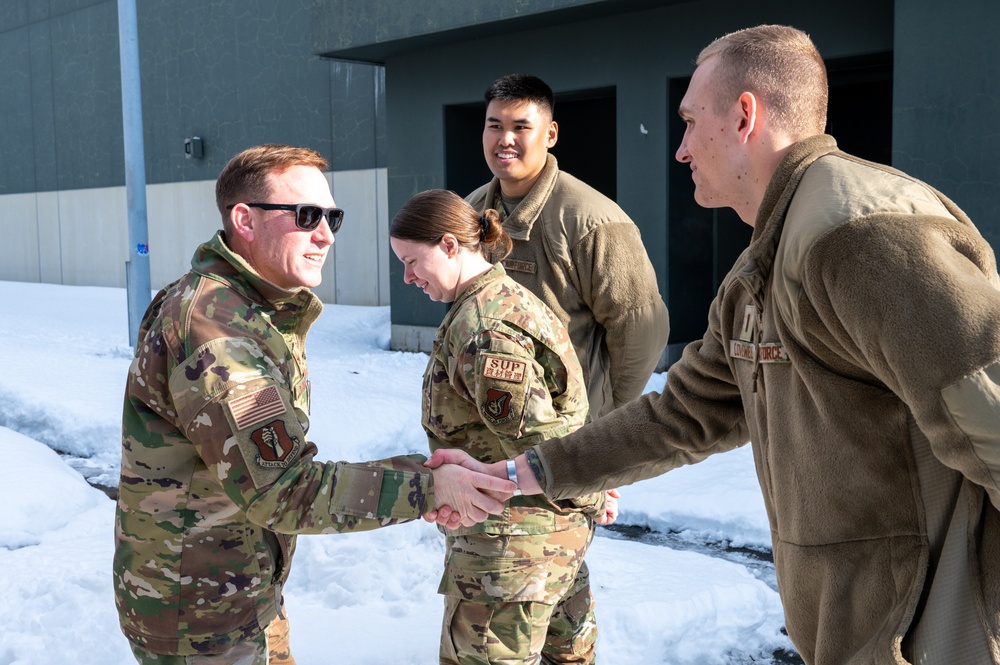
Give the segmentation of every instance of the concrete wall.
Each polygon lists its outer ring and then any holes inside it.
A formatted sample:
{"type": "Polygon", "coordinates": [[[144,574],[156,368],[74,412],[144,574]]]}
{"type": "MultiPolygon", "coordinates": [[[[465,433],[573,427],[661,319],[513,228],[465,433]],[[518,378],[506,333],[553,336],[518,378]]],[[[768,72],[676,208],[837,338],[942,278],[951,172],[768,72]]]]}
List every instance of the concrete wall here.
{"type": "MultiPolygon", "coordinates": [[[[326,15],[334,0],[173,0],[137,3],[152,287],[158,288],[187,269],[193,249],[219,227],[213,194],[214,180],[230,157],[246,147],[268,142],[314,147],[329,160],[336,200],[347,212],[319,294],[327,302],[388,305],[385,232],[387,214],[382,68],[372,65],[329,61],[316,56],[314,38],[317,15],[326,15]],[[186,159],[183,140],[193,135],[204,139],[204,158],[186,159]]],[[[123,287],[127,237],[116,0],[5,0],[0,3],[0,245],[0,279],[123,287]]]]}
{"type": "MultiPolygon", "coordinates": [[[[126,195],[124,186],[0,195],[0,280],[48,282],[71,285],[125,287],[124,263],[127,253],[126,195]]],[[[335,172],[328,174],[337,204],[346,210],[345,219],[324,270],[323,284],[314,291],[324,302],[357,305],[388,305],[389,292],[385,265],[388,236],[385,168],[335,172]]],[[[147,185],[151,286],[155,291],[187,271],[195,248],[219,230],[221,221],[215,207],[214,180],[147,185]]]]}

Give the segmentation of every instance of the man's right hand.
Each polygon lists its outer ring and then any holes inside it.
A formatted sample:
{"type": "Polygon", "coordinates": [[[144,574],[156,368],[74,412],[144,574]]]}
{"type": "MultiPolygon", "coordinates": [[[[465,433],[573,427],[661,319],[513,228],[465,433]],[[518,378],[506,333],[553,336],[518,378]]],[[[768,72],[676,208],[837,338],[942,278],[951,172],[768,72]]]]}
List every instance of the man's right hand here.
{"type": "Polygon", "coordinates": [[[515,484],[504,477],[495,477],[486,473],[487,466],[476,462],[471,468],[455,463],[445,463],[431,470],[434,481],[434,491],[435,501],[434,510],[424,515],[424,519],[452,528],[460,526],[469,527],[482,522],[491,514],[501,514],[504,509],[504,502],[512,496],[516,488],[515,484]]]}

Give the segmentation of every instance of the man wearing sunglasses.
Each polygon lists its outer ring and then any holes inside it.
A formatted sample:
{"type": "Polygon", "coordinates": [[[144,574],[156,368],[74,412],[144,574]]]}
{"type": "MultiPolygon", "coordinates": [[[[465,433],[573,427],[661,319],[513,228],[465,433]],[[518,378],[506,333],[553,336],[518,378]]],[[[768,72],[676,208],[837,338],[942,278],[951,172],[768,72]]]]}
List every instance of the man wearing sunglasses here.
{"type": "Polygon", "coordinates": [[[305,334],[323,307],[308,287],[320,285],[322,268],[345,214],[334,203],[324,172],[328,163],[314,150],[268,144],[241,152],[226,165],[217,182],[216,196],[224,230],[196,250],[190,271],[158,293],[145,314],[128,377],[123,415],[123,441],[113,576],[121,626],[139,663],[200,665],[292,663],[281,595],[299,533],[339,533],[372,529],[408,521],[454,500],[465,526],[499,513],[516,486],[512,482],[474,474],[454,465],[431,471],[423,467],[424,456],[412,455],[359,463],[313,461],[317,448],[308,440],[310,393],[305,351],[305,334]]]}

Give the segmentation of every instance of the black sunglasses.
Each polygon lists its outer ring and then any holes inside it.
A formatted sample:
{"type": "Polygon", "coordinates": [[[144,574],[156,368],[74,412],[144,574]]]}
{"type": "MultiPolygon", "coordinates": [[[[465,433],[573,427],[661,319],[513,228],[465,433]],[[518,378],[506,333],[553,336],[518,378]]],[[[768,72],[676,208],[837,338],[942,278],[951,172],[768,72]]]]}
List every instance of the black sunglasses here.
{"type": "MultiPolygon", "coordinates": [[[[338,207],[326,208],[311,204],[284,204],[262,203],[246,203],[245,205],[266,210],[280,210],[291,211],[295,213],[295,224],[297,228],[307,231],[313,231],[319,226],[324,216],[327,218],[331,233],[337,233],[343,221],[344,211],[338,207]]],[[[227,209],[232,209],[236,204],[227,206],[227,209]]]]}

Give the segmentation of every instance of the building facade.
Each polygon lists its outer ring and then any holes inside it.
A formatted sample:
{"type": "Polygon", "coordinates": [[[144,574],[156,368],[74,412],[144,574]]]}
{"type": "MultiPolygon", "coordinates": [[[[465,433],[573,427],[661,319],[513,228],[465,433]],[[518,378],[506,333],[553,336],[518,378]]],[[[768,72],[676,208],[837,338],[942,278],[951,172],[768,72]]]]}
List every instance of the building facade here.
{"type": "MultiPolygon", "coordinates": [[[[138,2],[152,281],[155,289],[184,270],[194,246],[220,225],[212,197],[214,179],[230,155],[252,144],[278,142],[312,146],[329,158],[335,199],[348,213],[318,295],[326,302],[381,305],[391,302],[393,348],[425,351],[445,309],[402,283],[400,266],[391,258],[385,230],[394,211],[419,190],[443,186],[464,195],[490,178],[482,154],[483,90],[497,75],[533,72],[556,90],[560,139],[554,151],[562,167],[613,197],[638,224],[672,317],[668,362],[704,330],[706,310],[720,280],[749,239],[750,229],[727,210],[704,210],[694,204],[689,170],[672,159],[684,129],[675,113],[700,49],[720,34],[761,23],[785,23],[809,32],[827,61],[831,85],[830,131],[846,151],[898,167],[936,186],[968,212],[995,249],[1000,250],[1000,161],[1000,136],[989,121],[998,114],[1000,4],[990,0],[813,0],[762,0],[751,4],[720,0],[498,0],[492,3],[445,0],[175,0],[169,3],[138,2]],[[202,137],[204,158],[185,157],[184,139],[202,137]]],[[[0,143],[0,279],[123,286],[126,234],[116,7],[114,0],[6,0],[0,13],[0,113],[5,128],[0,143]]]]}

